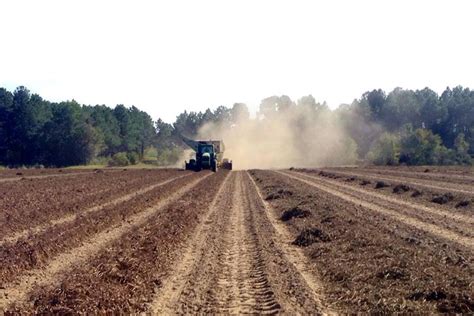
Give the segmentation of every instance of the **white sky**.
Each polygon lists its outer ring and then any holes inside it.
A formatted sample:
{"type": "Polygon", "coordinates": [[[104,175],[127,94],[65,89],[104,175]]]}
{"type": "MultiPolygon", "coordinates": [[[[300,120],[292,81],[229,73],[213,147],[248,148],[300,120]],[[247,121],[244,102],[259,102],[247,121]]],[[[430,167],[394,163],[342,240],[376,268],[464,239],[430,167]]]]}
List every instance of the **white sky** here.
{"type": "Polygon", "coordinates": [[[310,93],[319,101],[327,101],[331,107],[350,102],[369,89],[380,88],[389,91],[398,86],[414,89],[428,86],[440,93],[447,86],[464,85],[474,89],[474,1],[399,1],[364,0],[330,1],[262,1],[195,1],[98,1],[4,0],[0,6],[0,85],[12,90],[19,85],[25,85],[32,91],[51,101],[74,99],[83,104],[133,105],[171,123],[177,114],[186,109],[197,111],[238,102],[246,102],[254,112],[262,99],[272,95],[288,94],[293,100],[310,93]]]}

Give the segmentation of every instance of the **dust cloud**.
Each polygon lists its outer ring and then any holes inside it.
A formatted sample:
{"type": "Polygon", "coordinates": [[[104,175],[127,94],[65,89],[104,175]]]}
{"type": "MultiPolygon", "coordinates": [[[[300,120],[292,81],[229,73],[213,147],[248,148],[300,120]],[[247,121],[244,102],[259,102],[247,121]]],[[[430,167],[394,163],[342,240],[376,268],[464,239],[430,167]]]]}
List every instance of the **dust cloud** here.
{"type": "Polygon", "coordinates": [[[300,104],[268,111],[268,107],[262,106],[256,118],[251,119],[248,115],[234,115],[231,122],[208,123],[199,130],[199,139],[220,139],[224,141],[226,149],[223,157],[233,160],[234,169],[270,168],[310,167],[331,166],[353,164],[356,159],[356,144],[345,131],[337,114],[321,104],[299,102],[300,104]]]}

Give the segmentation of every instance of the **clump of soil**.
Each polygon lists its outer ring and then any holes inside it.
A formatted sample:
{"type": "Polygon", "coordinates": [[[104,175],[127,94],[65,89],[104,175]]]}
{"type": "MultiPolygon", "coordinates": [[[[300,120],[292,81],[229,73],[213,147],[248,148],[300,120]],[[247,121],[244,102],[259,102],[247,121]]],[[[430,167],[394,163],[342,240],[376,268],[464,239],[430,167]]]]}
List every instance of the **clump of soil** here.
{"type": "Polygon", "coordinates": [[[459,202],[458,202],[455,207],[458,208],[462,207],[466,207],[470,205],[471,202],[468,200],[463,200],[459,202]]]}
{"type": "Polygon", "coordinates": [[[391,269],[385,269],[377,273],[377,277],[382,279],[393,280],[403,279],[407,277],[407,276],[405,272],[398,268],[393,268],[391,269]]]}
{"type": "Polygon", "coordinates": [[[398,193],[396,194],[400,193],[407,192],[411,189],[410,188],[408,185],[403,184],[399,184],[395,186],[393,190],[393,193],[398,193]]]}
{"type": "Polygon", "coordinates": [[[388,187],[391,185],[383,181],[377,181],[376,186],[375,184],[375,189],[378,189],[388,187]]]}
{"type": "Polygon", "coordinates": [[[438,204],[445,204],[453,200],[454,198],[454,196],[450,193],[444,193],[444,194],[433,197],[433,198],[431,201],[438,204]]]}
{"type": "Polygon", "coordinates": [[[317,228],[307,228],[309,229],[304,229],[297,237],[293,242],[292,244],[301,247],[306,247],[314,243],[319,242],[327,242],[331,241],[330,237],[321,230],[317,228]]]}
{"type": "Polygon", "coordinates": [[[417,292],[413,293],[407,297],[408,299],[416,301],[421,300],[432,301],[436,301],[448,298],[445,292],[441,290],[434,290],[436,291],[417,292]]]}
{"type": "Polygon", "coordinates": [[[437,306],[438,312],[446,314],[471,314],[474,310],[474,300],[467,295],[457,296],[453,295],[449,295],[447,300],[440,302],[437,306]]]}
{"type": "Polygon", "coordinates": [[[289,196],[293,195],[293,192],[285,189],[279,189],[278,191],[268,194],[265,200],[274,200],[283,198],[289,196]]]}
{"type": "Polygon", "coordinates": [[[322,223],[320,224],[332,223],[332,222],[334,218],[335,217],[327,216],[323,218],[322,218],[320,222],[322,223]]]}
{"type": "Polygon", "coordinates": [[[370,184],[371,184],[371,182],[367,180],[362,180],[360,183],[360,185],[364,186],[370,184]]]}
{"type": "Polygon", "coordinates": [[[329,177],[333,176],[333,174],[328,172],[322,171],[320,171],[319,174],[320,175],[324,177],[329,177]]]}
{"type": "Polygon", "coordinates": [[[303,218],[308,216],[311,214],[308,210],[304,210],[298,207],[294,207],[290,209],[283,212],[280,218],[280,220],[285,221],[287,221],[293,218],[303,218]]]}
{"type": "Polygon", "coordinates": [[[333,179],[337,179],[341,177],[337,175],[336,174],[323,171],[320,171],[319,174],[320,175],[324,177],[328,177],[333,179]]]}
{"type": "Polygon", "coordinates": [[[17,172],[16,175],[19,176],[23,175],[23,173],[21,172],[17,172]]]}
{"type": "Polygon", "coordinates": [[[414,292],[406,298],[415,301],[423,300],[431,302],[438,302],[437,307],[438,311],[442,313],[454,314],[471,313],[474,309],[474,301],[470,297],[463,295],[456,295],[447,293],[441,289],[435,290],[414,292]]]}
{"type": "Polygon", "coordinates": [[[356,178],[355,177],[351,177],[345,180],[347,182],[352,182],[356,180],[356,178]]]}
{"type": "Polygon", "coordinates": [[[422,192],[416,189],[415,189],[411,196],[413,197],[417,197],[422,195],[422,192]]]}
{"type": "Polygon", "coordinates": [[[104,173],[104,171],[100,169],[96,169],[95,172],[96,173],[104,173]]]}
{"type": "Polygon", "coordinates": [[[406,241],[410,244],[413,244],[418,245],[422,242],[420,240],[414,237],[406,237],[405,240],[406,241]]]}

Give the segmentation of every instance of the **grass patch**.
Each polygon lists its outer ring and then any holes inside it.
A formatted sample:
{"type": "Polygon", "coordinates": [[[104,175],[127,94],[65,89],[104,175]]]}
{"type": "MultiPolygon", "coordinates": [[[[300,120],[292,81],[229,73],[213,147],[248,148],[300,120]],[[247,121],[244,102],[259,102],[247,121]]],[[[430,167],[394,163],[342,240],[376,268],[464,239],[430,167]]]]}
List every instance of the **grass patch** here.
{"type": "Polygon", "coordinates": [[[99,169],[107,167],[105,166],[107,165],[97,164],[93,164],[89,165],[85,165],[71,166],[64,168],[67,169],[79,170],[86,169],[99,169]]]}

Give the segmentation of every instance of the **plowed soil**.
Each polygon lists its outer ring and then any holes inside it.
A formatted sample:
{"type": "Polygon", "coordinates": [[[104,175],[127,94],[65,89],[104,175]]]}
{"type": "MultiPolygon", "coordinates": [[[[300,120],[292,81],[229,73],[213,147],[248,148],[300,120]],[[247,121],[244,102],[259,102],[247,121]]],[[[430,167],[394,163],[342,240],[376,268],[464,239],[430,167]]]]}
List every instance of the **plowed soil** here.
{"type": "Polygon", "coordinates": [[[53,313],[66,314],[129,313],[178,314],[278,314],[385,313],[474,313],[474,187],[472,170],[459,168],[371,168],[298,169],[271,171],[266,170],[203,172],[196,173],[170,169],[158,170],[118,170],[108,171],[86,170],[67,172],[56,170],[33,170],[28,174],[17,175],[11,170],[0,172],[0,313],[11,314],[53,313]]]}

